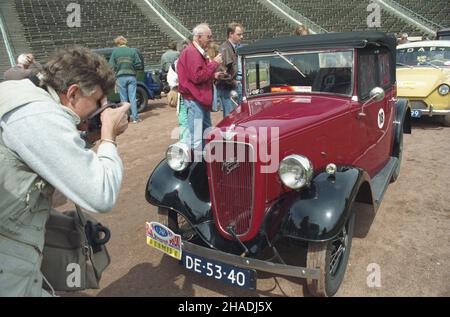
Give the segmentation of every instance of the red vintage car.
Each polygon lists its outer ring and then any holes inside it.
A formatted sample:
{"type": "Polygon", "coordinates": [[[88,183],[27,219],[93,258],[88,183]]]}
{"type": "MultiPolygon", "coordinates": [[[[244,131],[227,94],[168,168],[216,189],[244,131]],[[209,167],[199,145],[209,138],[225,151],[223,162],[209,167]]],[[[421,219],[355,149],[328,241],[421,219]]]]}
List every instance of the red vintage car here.
{"type": "Polygon", "coordinates": [[[235,285],[254,289],[256,285],[256,270],[306,279],[310,294],[329,297],[336,293],[343,279],[349,257],[355,223],[355,203],[365,203],[376,211],[389,184],[398,178],[403,148],[403,133],[411,133],[410,110],[407,100],[396,99],[396,39],[381,32],[353,32],[277,38],[258,41],[239,50],[243,66],[244,101],[206,136],[207,141],[202,157],[194,156],[187,145],[180,143],[169,146],[166,158],[155,169],[149,179],[146,190],[146,200],[158,208],[160,220],[148,224],[148,243],[179,259],[187,269],[235,285]],[[180,236],[182,243],[170,244],[174,237],[180,236]]]}

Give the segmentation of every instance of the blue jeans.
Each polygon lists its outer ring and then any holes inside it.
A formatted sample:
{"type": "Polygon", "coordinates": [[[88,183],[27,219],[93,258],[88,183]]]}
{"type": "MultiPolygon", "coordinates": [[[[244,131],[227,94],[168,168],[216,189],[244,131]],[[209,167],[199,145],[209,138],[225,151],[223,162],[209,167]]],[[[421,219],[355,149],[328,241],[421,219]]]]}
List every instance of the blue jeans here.
{"type": "Polygon", "coordinates": [[[199,151],[202,151],[205,145],[205,142],[203,137],[204,131],[212,126],[211,120],[211,116],[210,111],[207,110],[197,102],[193,100],[184,99],[187,111],[188,127],[190,135],[191,145],[191,149],[199,151]]]}
{"type": "Polygon", "coordinates": [[[137,85],[137,81],[135,76],[121,76],[117,78],[117,83],[121,101],[124,102],[130,102],[131,106],[131,120],[134,121],[138,120],[139,118],[137,107],[136,93],[137,85]]]}
{"type": "Polygon", "coordinates": [[[213,97],[212,112],[217,112],[218,110],[218,103],[217,88],[215,84],[213,84],[213,97]]]}
{"type": "Polygon", "coordinates": [[[180,101],[178,119],[180,129],[180,133],[179,137],[181,142],[188,144],[190,144],[189,134],[188,123],[187,111],[185,101],[180,95],[180,101]]]}
{"type": "Polygon", "coordinates": [[[236,91],[238,95],[238,99],[237,101],[239,105],[242,101],[243,95],[243,91],[242,82],[240,81],[238,81],[238,84],[236,88],[236,91]]]}
{"type": "Polygon", "coordinates": [[[231,97],[231,90],[229,90],[221,89],[217,88],[217,96],[221,103],[223,112],[223,116],[224,118],[228,116],[235,108],[235,104],[232,102],[231,97]]]}

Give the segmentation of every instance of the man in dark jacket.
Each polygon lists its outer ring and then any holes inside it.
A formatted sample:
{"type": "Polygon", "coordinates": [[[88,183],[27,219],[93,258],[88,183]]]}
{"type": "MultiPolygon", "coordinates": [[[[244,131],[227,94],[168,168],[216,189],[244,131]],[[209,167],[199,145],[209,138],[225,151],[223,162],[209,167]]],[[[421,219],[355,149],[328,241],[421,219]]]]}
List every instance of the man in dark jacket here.
{"type": "Polygon", "coordinates": [[[212,106],[212,90],[213,80],[218,78],[221,73],[216,71],[219,66],[222,62],[222,58],[221,54],[217,55],[214,59],[210,59],[205,52],[209,44],[212,40],[212,32],[207,24],[200,24],[193,29],[193,41],[181,54],[177,65],[179,84],[179,90],[186,104],[188,115],[188,124],[192,149],[202,150],[204,146],[203,135],[205,130],[211,126],[211,117],[210,113],[212,106]]]}
{"type": "Polygon", "coordinates": [[[243,39],[244,29],[241,24],[233,22],[228,25],[227,34],[228,39],[220,46],[219,50],[223,57],[223,61],[222,66],[227,75],[219,79],[216,84],[217,88],[217,95],[221,102],[224,119],[232,111],[233,111],[235,107],[231,100],[231,91],[237,89],[239,84],[237,79],[238,71],[238,56],[236,50],[242,39],[243,39]]]}
{"type": "Polygon", "coordinates": [[[115,71],[117,80],[116,83],[119,91],[121,102],[130,102],[131,106],[131,119],[132,123],[136,123],[140,121],[137,108],[136,91],[137,88],[136,71],[142,67],[142,62],[139,56],[137,49],[128,47],[126,38],[119,36],[114,41],[117,46],[113,51],[109,61],[115,71]]]}

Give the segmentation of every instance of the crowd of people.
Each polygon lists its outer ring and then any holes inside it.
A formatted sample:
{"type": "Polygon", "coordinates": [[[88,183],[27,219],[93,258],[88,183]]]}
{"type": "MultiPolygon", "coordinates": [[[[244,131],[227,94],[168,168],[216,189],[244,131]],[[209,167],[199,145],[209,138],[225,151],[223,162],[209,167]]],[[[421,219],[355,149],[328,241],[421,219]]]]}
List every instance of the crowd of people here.
{"type": "Polygon", "coordinates": [[[228,116],[231,111],[237,106],[231,99],[232,91],[240,91],[237,95],[242,95],[241,75],[239,71],[237,49],[244,35],[244,27],[237,23],[229,23],[227,30],[227,39],[219,46],[213,40],[212,32],[208,24],[199,24],[194,28],[192,42],[186,45],[181,52],[178,59],[174,63],[173,71],[169,77],[171,82],[174,76],[178,80],[172,85],[172,89],[176,89],[179,95],[178,102],[178,113],[181,130],[180,139],[190,145],[192,149],[202,149],[204,145],[203,134],[205,130],[211,126],[211,111],[217,111],[217,105],[220,101],[224,117],[228,116]]]}
{"type": "MultiPolygon", "coordinates": [[[[204,130],[211,126],[211,111],[218,111],[220,106],[224,117],[228,116],[242,100],[242,73],[237,51],[244,36],[244,28],[240,23],[232,22],[227,27],[227,37],[225,41],[219,44],[214,41],[210,27],[206,24],[200,24],[195,27],[191,39],[185,41],[180,45],[174,41],[168,43],[168,50],[161,56],[160,67],[160,78],[164,87],[163,91],[168,96],[168,104],[176,108],[180,130],[180,140],[197,149],[204,144],[202,140],[204,130]]],[[[118,36],[114,41],[116,46],[111,55],[109,62],[115,75],[115,87],[120,96],[121,102],[130,102],[130,123],[138,123],[142,121],[138,112],[136,93],[137,87],[136,71],[144,68],[144,62],[138,50],[127,46],[128,42],[124,36],[118,36]]],[[[17,64],[4,74],[4,80],[15,80],[28,78],[37,86],[40,82],[38,75],[42,69],[41,65],[36,62],[32,54],[21,54],[17,60],[17,64]]],[[[301,25],[295,29],[294,34],[301,35],[307,35],[311,33],[306,26],[301,25]]]]}
{"type": "Polygon", "coordinates": [[[203,134],[205,130],[211,126],[211,111],[216,112],[221,107],[224,118],[230,114],[242,100],[242,73],[237,51],[244,36],[244,28],[240,23],[232,22],[227,27],[227,39],[219,45],[214,41],[211,29],[207,24],[199,24],[193,30],[192,41],[184,41],[178,55],[174,53],[174,46],[169,46],[169,50],[161,56],[161,66],[163,74],[167,70],[167,80],[171,90],[168,96],[168,104],[176,107],[180,129],[180,140],[188,144],[193,149],[201,150],[204,146],[203,134]],[[232,96],[237,96],[235,101],[232,96]]]}

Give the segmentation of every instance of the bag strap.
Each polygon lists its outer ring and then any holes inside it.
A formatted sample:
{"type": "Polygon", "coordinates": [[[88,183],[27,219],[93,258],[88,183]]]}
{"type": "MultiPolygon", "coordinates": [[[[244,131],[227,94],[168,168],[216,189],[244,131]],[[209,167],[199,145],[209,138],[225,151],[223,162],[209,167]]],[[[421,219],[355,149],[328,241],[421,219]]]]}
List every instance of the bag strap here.
{"type": "Polygon", "coordinates": [[[83,212],[82,212],[80,207],[79,206],[75,204],[77,214],[81,223],[83,226],[83,227],[85,226],[87,222],[85,216],[84,218],[83,212]]]}
{"type": "Polygon", "coordinates": [[[76,212],[82,225],[85,240],[88,247],[86,256],[88,257],[92,264],[93,269],[95,276],[97,280],[100,280],[100,275],[98,271],[97,270],[93,255],[92,254],[92,248],[89,244],[88,242],[88,238],[86,235],[86,226],[87,222],[80,207],[79,206],[75,204],[76,210],[76,212]]]}

